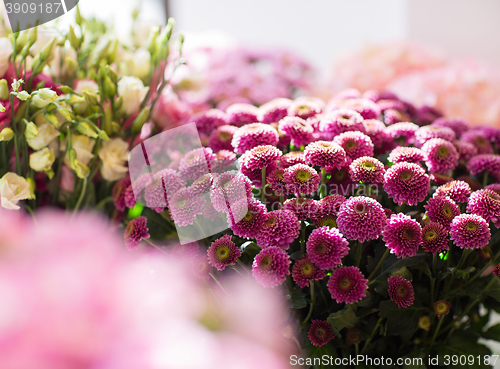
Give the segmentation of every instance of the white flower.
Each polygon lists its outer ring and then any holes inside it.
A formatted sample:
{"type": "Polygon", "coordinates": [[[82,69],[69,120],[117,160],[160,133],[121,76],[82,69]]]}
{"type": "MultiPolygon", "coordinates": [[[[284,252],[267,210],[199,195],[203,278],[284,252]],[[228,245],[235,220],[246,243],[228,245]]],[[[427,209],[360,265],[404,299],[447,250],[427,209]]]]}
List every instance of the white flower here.
{"type": "MultiPolygon", "coordinates": [[[[92,152],[96,141],[93,139],[83,135],[71,134],[72,148],[75,149],[77,156],[77,160],[83,164],[88,165],[90,161],[94,156],[92,152]]],[[[61,142],[61,151],[66,151],[67,140],[61,142]]],[[[64,163],[68,166],[71,167],[67,154],[64,159],[64,163]]]]}
{"type": "Polygon", "coordinates": [[[128,149],[128,144],[120,138],[115,138],[107,142],[103,142],[103,145],[99,152],[99,157],[102,161],[101,171],[100,171],[103,178],[109,181],[115,181],[124,177],[128,171],[126,164],[129,152],[128,149]]]}
{"type": "Polygon", "coordinates": [[[150,68],[151,55],[147,50],[143,48],[139,48],[134,54],[129,55],[127,59],[128,73],[129,74],[136,77],[140,79],[144,78],[149,74],[150,68]]]}
{"type": "Polygon", "coordinates": [[[7,172],[0,180],[0,203],[3,208],[11,210],[18,210],[21,208],[17,204],[20,200],[24,200],[30,198],[30,192],[29,185],[28,181],[24,178],[12,172],[7,172]]]}
{"type": "Polygon", "coordinates": [[[79,94],[83,94],[84,90],[85,91],[96,94],[98,93],[99,88],[98,84],[94,80],[88,79],[79,79],[81,80],[77,80],[75,86],[74,91],[79,94]]]}
{"type": "Polygon", "coordinates": [[[35,152],[30,155],[29,162],[29,166],[34,170],[38,172],[46,172],[50,170],[55,160],[55,156],[53,150],[46,147],[41,150],[35,152]]]}
{"type": "Polygon", "coordinates": [[[118,83],[118,94],[123,100],[122,110],[129,116],[139,112],[140,106],[148,91],[148,87],[144,87],[143,82],[136,77],[124,76],[118,83]]]}
{"type": "Polygon", "coordinates": [[[3,77],[9,67],[9,58],[13,51],[13,47],[11,42],[8,38],[4,37],[0,37],[0,77],[3,77]]]}
{"type": "Polygon", "coordinates": [[[33,95],[32,98],[33,104],[38,108],[42,109],[47,107],[51,102],[55,102],[57,98],[57,93],[49,88],[43,88],[38,90],[38,93],[33,95]]]}
{"type": "Polygon", "coordinates": [[[60,132],[50,123],[44,123],[38,127],[38,135],[34,138],[27,140],[28,145],[35,150],[39,150],[49,145],[52,140],[60,135],[60,132]]]}

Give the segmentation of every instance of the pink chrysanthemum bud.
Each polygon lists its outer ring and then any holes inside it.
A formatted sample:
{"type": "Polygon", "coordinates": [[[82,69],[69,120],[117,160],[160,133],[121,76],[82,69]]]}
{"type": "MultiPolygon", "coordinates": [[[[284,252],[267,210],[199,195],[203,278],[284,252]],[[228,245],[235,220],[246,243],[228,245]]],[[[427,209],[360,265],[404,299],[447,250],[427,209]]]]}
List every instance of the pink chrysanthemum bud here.
{"type": "Polygon", "coordinates": [[[147,218],[143,216],[135,218],[130,221],[125,229],[124,236],[125,245],[131,250],[136,248],[139,244],[142,239],[146,239],[150,237],[147,226],[147,218]]]}
{"type": "Polygon", "coordinates": [[[394,165],[387,170],[384,177],[384,189],[392,200],[400,205],[404,203],[413,206],[424,200],[430,187],[430,179],[423,168],[416,164],[403,162],[394,165]]]}
{"type": "Polygon", "coordinates": [[[491,233],[488,224],[485,219],[478,215],[474,214],[462,214],[453,219],[451,224],[450,237],[458,247],[469,249],[478,249],[487,246],[491,237],[491,233]]]}
{"type": "Polygon", "coordinates": [[[290,275],[290,266],[291,262],[288,254],[282,249],[278,247],[269,247],[260,251],[256,256],[252,265],[252,274],[258,283],[265,287],[270,288],[280,285],[286,280],[286,275],[290,275]]]}
{"type": "Polygon", "coordinates": [[[391,300],[397,304],[399,308],[407,308],[411,306],[414,302],[415,297],[414,290],[412,283],[401,276],[397,275],[389,278],[388,281],[389,286],[388,291],[391,300]]]}
{"type": "Polygon", "coordinates": [[[358,331],[355,327],[351,327],[346,333],[346,340],[348,344],[354,345],[359,344],[361,341],[361,337],[358,331]]]}
{"type": "Polygon", "coordinates": [[[313,263],[306,254],[304,257],[296,261],[292,269],[292,277],[295,282],[302,288],[309,285],[310,280],[311,281],[324,279],[325,275],[324,271],[320,269],[317,265],[313,263]]]}
{"type": "Polygon", "coordinates": [[[451,303],[447,301],[442,300],[434,303],[433,305],[435,313],[439,319],[444,316],[448,314],[451,308],[451,303]]]}
{"type": "Polygon", "coordinates": [[[224,235],[224,236],[214,241],[209,248],[207,252],[208,258],[209,263],[213,266],[220,271],[224,270],[227,266],[234,265],[236,261],[241,254],[240,250],[235,245],[231,240],[231,235],[224,235]]]}
{"type": "Polygon", "coordinates": [[[308,333],[308,336],[312,344],[317,347],[320,347],[326,344],[330,341],[335,338],[333,330],[329,322],[317,320],[312,320],[310,329],[308,333]]]}
{"type": "Polygon", "coordinates": [[[422,240],[421,245],[425,251],[435,254],[449,249],[448,242],[448,236],[449,232],[444,226],[436,222],[431,222],[423,227],[422,232],[422,240]]]}
{"type": "Polygon", "coordinates": [[[328,282],[327,286],[332,298],[336,300],[337,303],[343,303],[352,304],[361,300],[366,296],[366,291],[368,288],[367,284],[368,280],[364,277],[359,268],[355,267],[341,267],[334,270],[328,282]]]}
{"type": "Polygon", "coordinates": [[[418,250],[418,248],[422,240],[422,228],[418,222],[407,215],[401,213],[393,215],[387,220],[387,224],[383,232],[383,239],[387,246],[391,251],[394,254],[399,258],[403,258],[415,256],[418,250]]]}

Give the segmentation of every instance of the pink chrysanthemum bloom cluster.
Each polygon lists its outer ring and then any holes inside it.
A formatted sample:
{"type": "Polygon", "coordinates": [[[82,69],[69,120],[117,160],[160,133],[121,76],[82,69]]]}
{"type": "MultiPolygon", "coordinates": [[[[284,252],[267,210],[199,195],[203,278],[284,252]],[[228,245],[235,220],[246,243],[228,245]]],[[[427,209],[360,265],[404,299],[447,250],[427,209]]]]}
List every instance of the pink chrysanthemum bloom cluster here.
{"type": "Polygon", "coordinates": [[[305,148],[304,153],[304,158],[306,163],[314,166],[318,166],[322,168],[333,167],[340,168],[345,164],[346,160],[346,153],[343,148],[339,145],[335,143],[327,141],[317,141],[310,144],[305,148]]]}
{"type": "Polygon", "coordinates": [[[147,217],[141,216],[131,220],[128,224],[125,230],[124,236],[124,240],[126,245],[129,249],[133,249],[137,247],[142,239],[147,239],[150,237],[148,232],[147,223],[147,217]]]}
{"type": "Polygon", "coordinates": [[[470,195],[472,191],[470,186],[467,182],[455,180],[444,184],[438,187],[435,192],[433,196],[443,196],[451,198],[454,201],[458,203],[467,203],[470,195]]]}
{"type": "Polygon", "coordinates": [[[364,156],[355,160],[351,163],[349,167],[350,173],[352,180],[372,184],[383,183],[385,170],[384,165],[378,160],[372,157],[368,156],[364,156]]]}
{"type": "Polygon", "coordinates": [[[321,179],[317,172],[312,168],[307,165],[303,164],[297,164],[290,167],[285,170],[283,179],[287,189],[289,193],[298,194],[304,193],[305,194],[311,194],[317,190],[321,179]]]}
{"type": "Polygon", "coordinates": [[[460,209],[454,201],[448,197],[440,196],[429,199],[427,203],[424,207],[426,210],[426,214],[429,219],[434,222],[440,223],[448,229],[451,223],[456,216],[460,215],[460,209]]]}
{"type": "Polygon", "coordinates": [[[422,148],[424,155],[424,159],[429,171],[433,172],[442,173],[448,172],[456,167],[458,163],[459,155],[454,145],[449,141],[439,138],[433,138],[427,141],[426,141],[422,148]]]}
{"type": "Polygon", "coordinates": [[[256,237],[257,244],[261,247],[264,248],[275,246],[281,247],[285,249],[289,249],[289,244],[299,236],[300,228],[300,224],[298,218],[292,211],[286,210],[276,210],[266,214],[264,221],[256,237]]]}

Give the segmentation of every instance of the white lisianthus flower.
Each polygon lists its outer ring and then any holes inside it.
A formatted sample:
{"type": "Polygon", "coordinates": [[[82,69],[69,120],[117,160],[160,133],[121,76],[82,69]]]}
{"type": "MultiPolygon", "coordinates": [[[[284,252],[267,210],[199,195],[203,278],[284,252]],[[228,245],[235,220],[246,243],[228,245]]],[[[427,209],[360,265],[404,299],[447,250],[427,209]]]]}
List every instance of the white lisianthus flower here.
{"type": "Polygon", "coordinates": [[[34,170],[38,172],[46,172],[50,170],[55,160],[55,156],[53,150],[46,147],[41,150],[35,152],[30,155],[29,162],[30,167],[34,170]]]}
{"type": "Polygon", "coordinates": [[[99,88],[98,83],[91,79],[81,79],[76,81],[74,91],[79,94],[83,94],[84,90],[91,93],[98,94],[99,88]]]}
{"type": "Polygon", "coordinates": [[[115,138],[107,142],[103,142],[103,145],[99,152],[99,157],[102,161],[101,169],[100,171],[103,178],[109,181],[115,181],[124,177],[128,171],[126,164],[128,160],[128,144],[120,138],[115,138]]]}
{"type": "Polygon", "coordinates": [[[141,79],[145,78],[149,73],[151,57],[150,52],[143,48],[139,48],[134,54],[130,55],[127,62],[129,74],[138,78],[141,79]]]}
{"type": "Polygon", "coordinates": [[[57,97],[57,93],[49,88],[43,88],[38,90],[38,94],[34,94],[32,97],[33,104],[38,108],[42,109],[47,107],[50,103],[56,101],[57,97]]]}
{"type": "MultiPolygon", "coordinates": [[[[72,148],[75,149],[77,156],[77,160],[83,164],[88,165],[90,161],[94,156],[92,153],[96,140],[83,135],[71,134],[72,148]]],[[[66,149],[67,139],[61,142],[60,148],[63,153],[66,149]]],[[[71,167],[67,154],[64,159],[64,163],[68,166],[71,167]]]]}
{"type": "Polygon", "coordinates": [[[118,83],[118,92],[119,96],[123,98],[122,110],[129,116],[130,116],[138,112],[141,104],[145,97],[147,93],[149,88],[144,86],[142,81],[138,77],[124,76],[118,83]]]}
{"type": "Polygon", "coordinates": [[[52,140],[60,135],[60,132],[50,123],[44,123],[38,127],[38,135],[35,137],[27,140],[28,145],[35,150],[40,150],[45,147],[49,145],[52,140]]]}
{"type": "Polygon", "coordinates": [[[4,37],[0,37],[0,78],[4,76],[6,72],[9,67],[9,58],[13,51],[13,47],[11,42],[8,38],[4,37]]]}
{"type": "Polygon", "coordinates": [[[24,200],[30,198],[30,188],[28,181],[24,178],[12,172],[7,172],[0,180],[0,205],[4,208],[10,210],[19,210],[20,208],[17,204],[20,200],[24,200]]]}

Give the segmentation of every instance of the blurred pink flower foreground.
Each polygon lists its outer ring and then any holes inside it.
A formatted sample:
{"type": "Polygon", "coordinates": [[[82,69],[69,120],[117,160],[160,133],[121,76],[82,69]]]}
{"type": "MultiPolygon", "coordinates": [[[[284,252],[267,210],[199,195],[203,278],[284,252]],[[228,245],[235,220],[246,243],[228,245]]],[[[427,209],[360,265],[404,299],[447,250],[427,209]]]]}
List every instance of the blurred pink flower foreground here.
{"type": "Polygon", "coordinates": [[[225,292],[218,290],[215,295],[208,289],[208,282],[196,278],[182,260],[173,256],[157,253],[128,252],[105,220],[95,215],[81,214],[72,219],[60,213],[37,213],[37,223],[19,213],[0,212],[0,317],[0,365],[2,369],[69,369],[88,368],[111,369],[185,368],[200,369],[232,368],[243,369],[264,368],[275,369],[286,368],[291,342],[283,337],[279,328],[272,330],[285,314],[282,302],[275,292],[265,290],[250,280],[232,278],[225,283],[225,292]]]}

